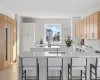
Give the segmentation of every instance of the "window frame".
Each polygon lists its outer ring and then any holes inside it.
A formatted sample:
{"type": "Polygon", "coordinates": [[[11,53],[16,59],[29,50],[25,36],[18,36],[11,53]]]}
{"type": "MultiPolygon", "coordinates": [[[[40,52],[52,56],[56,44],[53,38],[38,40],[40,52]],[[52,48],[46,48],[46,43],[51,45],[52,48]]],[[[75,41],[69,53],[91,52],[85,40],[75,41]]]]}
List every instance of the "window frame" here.
{"type": "Polygon", "coordinates": [[[47,25],[57,25],[61,27],[60,37],[60,41],[56,42],[51,42],[51,44],[57,44],[62,43],[62,24],[44,24],[44,43],[48,43],[46,40],[46,29],[47,25]]]}

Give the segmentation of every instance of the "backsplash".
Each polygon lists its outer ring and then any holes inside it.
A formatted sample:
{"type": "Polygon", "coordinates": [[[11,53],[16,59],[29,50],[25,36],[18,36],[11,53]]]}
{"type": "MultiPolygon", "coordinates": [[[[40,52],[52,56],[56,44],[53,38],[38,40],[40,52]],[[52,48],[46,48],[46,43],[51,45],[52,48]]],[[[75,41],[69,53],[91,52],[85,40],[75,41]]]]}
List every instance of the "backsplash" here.
{"type": "Polygon", "coordinates": [[[89,46],[96,50],[100,50],[100,40],[85,40],[85,45],[89,46]]]}

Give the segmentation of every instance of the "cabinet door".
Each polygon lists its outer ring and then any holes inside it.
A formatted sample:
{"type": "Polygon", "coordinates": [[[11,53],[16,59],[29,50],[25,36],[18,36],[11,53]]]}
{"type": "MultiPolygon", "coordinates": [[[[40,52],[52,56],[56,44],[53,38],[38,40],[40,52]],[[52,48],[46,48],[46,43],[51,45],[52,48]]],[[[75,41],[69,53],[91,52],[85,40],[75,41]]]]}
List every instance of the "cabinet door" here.
{"type": "Polygon", "coordinates": [[[86,25],[87,33],[86,31],[87,35],[87,39],[90,39],[90,33],[89,35],[90,31],[90,21],[89,20],[90,16],[86,18],[86,25]]]}
{"type": "Polygon", "coordinates": [[[79,38],[81,38],[81,21],[79,21],[79,38]]]}
{"type": "Polygon", "coordinates": [[[78,21],[78,38],[80,38],[80,25],[78,21]]]}
{"type": "Polygon", "coordinates": [[[94,35],[93,24],[93,13],[90,17],[90,39],[94,39],[94,35]]]}
{"type": "Polygon", "coordinates": [[[77,22],[75,25],[75,38],[77,38],[77,22]]]}
{"type": "Polygon", "coordinates": [[[76,38],[78,38],[78,23],[76,23],[76,38]]]}
{"type": "Polygon", "coordinates": [[[79,38],[79,21],[77,24],[77,38],[79,38]]]}
{"type": "Polygon", "coordinates": [[[82,40],[82,19],[80,22],[80,37],[82,40]]]}
{"type": "Polygon", "coordinates": [[[7,22],[8,18],[8,17],[4,15],[4,22],[7,22]]]}
{"type": "Polygon", "coordinates": [[[11,48],[12,50],[11,45],[11,24],[10,23],[6,24],[9,26],[7,26],[8,30],[8,65],[10,65],[11,60],[10,56],[11,58],[11,48]]]}
{"type": "Polygon", "coordinates": [[[4,22],[4,68],[6,68],[8,64],[8,31],[7,22],[4,22]]]}
{"type": "Polygon", "coordinates": [[[86,17],[84,20],[84,39],[87,39],[87,32],[86,21],[86,17]]]}
{"type": "Polygon", "coordinates": [[[98,12],[97,12],[93,14],[93,24],[94,36],[93,34],[94,39],[98,39],[98,12]]]}
{"type": "Polygon", "coordinates": [[[76,24],[76,38],[78,38],[78,21],[76,24]]]}
{"type": "Polygon", "coordinates": [[[83,19],[81,22],[81,29],[82,35],[82,39],[84,39],[84,28],[83,19]]]}
{"type": "Polygon", "coordinates": [[[10,43],[11,50],[10,53],[11,51],[10,56],[10,63],[13,63],[13,53],[14,55],[13,50],[13,29],[14,27],[12,23],[10,23],[10,34],[11,40],[10,41],[11,45],[10,43]]]}

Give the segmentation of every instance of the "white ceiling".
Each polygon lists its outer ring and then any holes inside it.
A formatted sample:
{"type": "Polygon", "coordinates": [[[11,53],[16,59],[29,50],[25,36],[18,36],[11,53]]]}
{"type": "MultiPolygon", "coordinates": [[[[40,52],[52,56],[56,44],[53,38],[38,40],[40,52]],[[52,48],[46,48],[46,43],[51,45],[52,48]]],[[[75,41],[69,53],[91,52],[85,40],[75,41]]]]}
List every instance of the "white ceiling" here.
{"type": "Polygon", "coordinates": [[[6,8],[7,9],[15,13],[19,14],[23,16],[29,16],[41,18],[44,17],[74,17],[85,16],[92,13],[93,12],[98,11],[96,10],[100,10],[100,0],[0,0],[0,7],[6,8]]]}

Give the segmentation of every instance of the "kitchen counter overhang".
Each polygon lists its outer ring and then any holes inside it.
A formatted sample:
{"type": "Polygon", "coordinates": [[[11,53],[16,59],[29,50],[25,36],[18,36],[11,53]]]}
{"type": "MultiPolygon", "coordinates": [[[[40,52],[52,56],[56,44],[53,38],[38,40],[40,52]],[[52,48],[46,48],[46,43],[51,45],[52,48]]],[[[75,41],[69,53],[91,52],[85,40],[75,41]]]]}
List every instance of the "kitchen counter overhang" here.
{"type": "MultiPolygon", "coordinates": [[[[60,58],[61,57],[61,58],[64,58],[65,57],[67,58],[67,57],[70,57],[70,58],[79,58],[80,57],[81,58],[81,57],[87,57],[88,58],[88,57],[96,57],[96,58],[99,58],[100,57],[100,54],[92,53],[91,52],[71,52],[71,53],[67,53],[66,51],[64,55],[59,55],[60,53],[58,53],[58,55],[48,56],[48,55],[45,55],[46,53],[49,53],[49,52],[38,52],[38,54],[40,54],[40,55],[36,55],[37,54],[36,52],[22,52],[21,54],[20,53],[18,57],[23,57],[23,58],[26,57],[29,58],[29,57],[34,57],[34,58],[44,57],[44,58],[52,58],[53,57],[53,58],[57,58],[57,57],[60,58]],[[35,53],[35,54],[34,54],[35,53]]],[[[53,54],[53,53],[52,53],[53,54]]],[[[55,53],[54,54],[55,54],[55,53]]],[[[62,54],[62,53],[61,54],[62,54]]]]}

